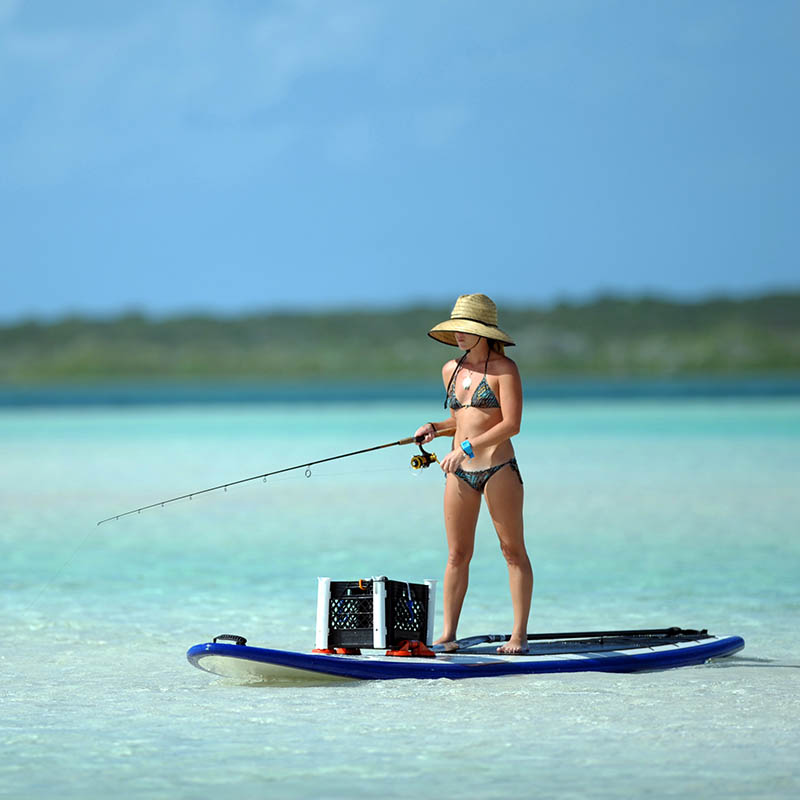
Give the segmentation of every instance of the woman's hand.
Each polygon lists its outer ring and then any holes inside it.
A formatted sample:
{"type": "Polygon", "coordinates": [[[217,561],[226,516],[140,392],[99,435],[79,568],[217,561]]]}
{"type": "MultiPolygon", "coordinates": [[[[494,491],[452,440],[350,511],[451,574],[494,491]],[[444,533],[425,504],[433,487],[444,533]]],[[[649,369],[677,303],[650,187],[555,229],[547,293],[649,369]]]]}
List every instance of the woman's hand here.
{"type": "Polygon", "coordinates": [[[422,437],[420,444],[431,442],[435,437],[435,431],[432,423],[426,423],[418,428],[414,435],[415,438],[422,437]]]}
{"type": "Polygon", "coordinates": [[[446,473],[453,473],[459,468],[467,457],[467,454],[459,447],[454,449],[443,458],[440,463],[442,470],[446,473]]]}

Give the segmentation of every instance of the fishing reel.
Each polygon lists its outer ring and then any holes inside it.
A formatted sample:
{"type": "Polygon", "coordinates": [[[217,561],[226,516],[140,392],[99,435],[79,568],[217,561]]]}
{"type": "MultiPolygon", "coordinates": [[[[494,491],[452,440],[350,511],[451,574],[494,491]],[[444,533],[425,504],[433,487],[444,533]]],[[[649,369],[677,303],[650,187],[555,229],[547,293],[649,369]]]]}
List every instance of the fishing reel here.
{"type": "Polygon", "coordinates": [[[417,444],[420,450],[420,454],[412,456],[411,461],[411,467],[415,470],[427,468],[433,463],[438,461],[436,454],[426,451],[421,444],[417,444]]]}

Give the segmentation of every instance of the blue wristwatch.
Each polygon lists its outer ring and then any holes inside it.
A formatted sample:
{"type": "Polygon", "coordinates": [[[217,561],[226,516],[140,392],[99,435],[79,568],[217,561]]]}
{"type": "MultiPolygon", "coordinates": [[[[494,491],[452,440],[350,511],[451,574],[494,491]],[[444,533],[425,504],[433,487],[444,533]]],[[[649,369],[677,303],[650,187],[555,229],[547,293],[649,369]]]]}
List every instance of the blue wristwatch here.
{"type": "Polygon", "coordinates": [[[465,454],[472,460],[475,456],[475,455],[471,445],[468,439],[466,439],[461,443],[461,447],[465,454]]]}

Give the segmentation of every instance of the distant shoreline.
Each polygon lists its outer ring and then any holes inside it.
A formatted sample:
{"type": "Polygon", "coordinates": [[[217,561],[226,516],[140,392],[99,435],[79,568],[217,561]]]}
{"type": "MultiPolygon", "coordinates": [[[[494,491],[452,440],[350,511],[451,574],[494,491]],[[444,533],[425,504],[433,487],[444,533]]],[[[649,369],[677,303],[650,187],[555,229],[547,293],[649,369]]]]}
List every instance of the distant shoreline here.
{"type": "MultiPolygon", "coordinates": [[[[0,328],[0,388],[125,383],[257,383],[269,380],[277,390],[284,385],[352,381],[364,387],[378,381],[414,385],[437,379],[442,363],[457,352],[425,336],[432,325],[449,316],[450,308],[416,307],[389,311],[352,311],[256,314],[237,317],[190,316],[156,319],[133,313],[112,318],[67,318],[53,322],[30,321],[0,328]]],[[[800,291],[741,299],[711,299],[700,302],[680,302],[651,297],[633,298],[606,297],[582,304],[561,303],[547,308],[511,308],[501,311],[501,327],[512,335],[518,346],[509,349],[525,381],[569,381],[680,380],[790,378],[800,375],[800,291]]]]}

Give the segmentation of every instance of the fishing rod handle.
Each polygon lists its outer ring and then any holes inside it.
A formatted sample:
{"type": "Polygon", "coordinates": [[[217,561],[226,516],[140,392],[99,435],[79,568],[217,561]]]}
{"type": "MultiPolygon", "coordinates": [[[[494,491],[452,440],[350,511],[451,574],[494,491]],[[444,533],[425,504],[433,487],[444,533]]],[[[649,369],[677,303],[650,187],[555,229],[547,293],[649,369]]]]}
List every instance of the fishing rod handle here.
{"type": "MultiPolygon", "coordinates": [[[[417,444],[422,443],[424,436],[417,437],[413,436],[398,441],[396,445],[417,444]]],[[[434,438],[444,436],[452,436],[455,432],[455,427],[452,428],[435,430],[434,438]]]]}

